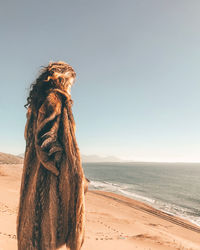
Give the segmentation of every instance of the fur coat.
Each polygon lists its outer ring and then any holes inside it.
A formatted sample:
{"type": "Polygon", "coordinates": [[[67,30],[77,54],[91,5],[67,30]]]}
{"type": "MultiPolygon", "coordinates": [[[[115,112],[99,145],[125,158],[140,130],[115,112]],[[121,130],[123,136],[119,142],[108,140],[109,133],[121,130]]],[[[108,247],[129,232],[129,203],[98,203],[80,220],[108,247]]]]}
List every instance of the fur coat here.
{"type": "Polygon", "coordinates": [[[75,137],[75,125],[71,107],[73,102],[67,94],[59,89],[53,89],[47,96],[37,112],[34,113],[29,106],[27,113],[27,120],[25,130],[26,148],[21,182],[20,197],[17,219],[17,232],[18,250],[53,250],[58,248],[65,244],[70,250],[80,250],[84,240],[85,206],[84,189],[87,190],[87,182],[84,175],[81,162],[79,149],[75,137]]]}

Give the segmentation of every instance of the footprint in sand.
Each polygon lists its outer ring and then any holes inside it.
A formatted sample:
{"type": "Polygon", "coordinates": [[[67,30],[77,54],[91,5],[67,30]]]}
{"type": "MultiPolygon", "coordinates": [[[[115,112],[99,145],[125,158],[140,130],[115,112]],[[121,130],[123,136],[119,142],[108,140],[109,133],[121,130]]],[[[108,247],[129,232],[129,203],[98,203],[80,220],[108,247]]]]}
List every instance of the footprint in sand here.
{"type": "MultiPolygon", "coordinates": [[[[114,228],[113,228],[109,225],[106,224],[101,221],[97,220],[97,222],[105,226],[106,227],[110,230],[114,232],[115,233],[117,233],[117,235],[115,235],[115,238],[119,239],[123,239],[123,240],[128,238],[128,236],[126,235],[124,235],[124,233],[119,231],[114,228]]],[[[112,238],[107,235],[105,236],[100,238],[96,238],[96,240],[113,240],[113,238],[112,238]]],[[[103,234],[102,232],[98,232],[97,234],[103,234]]]]}
{"type": "Polygon", "coordinates": [[[14,209],[8,208],[10,207],[5,204],[1,202],[0,203],[0,213],[11,215],[15,214],[17,209],[15,207],[14,209]]]}
{"type": "Polygon", "coordinates": [[[14,234],[9,234],[2,232],[0,232],[0,235],[4,235],[10,238],[15,239],[16,239],[16,235],[14,234]]]}

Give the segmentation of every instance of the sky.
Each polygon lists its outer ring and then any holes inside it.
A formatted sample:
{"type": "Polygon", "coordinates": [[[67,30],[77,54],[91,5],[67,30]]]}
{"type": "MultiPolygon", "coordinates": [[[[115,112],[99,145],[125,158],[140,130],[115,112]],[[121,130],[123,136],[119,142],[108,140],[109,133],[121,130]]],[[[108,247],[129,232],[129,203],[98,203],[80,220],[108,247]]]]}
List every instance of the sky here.
{"type": "Polygon", "coordinates": [[[81,153],[86,155],[95,154],[102,156],[113,155],[124,160],[137,161],[179,161],[200,162],[200,27],[200,1],[194,0],[78,0],[71,1],[67,0],[34,0],[7,0],[0,3],[0,28],[1,32],[0,61],[1,86],[0,93],[0,152],[16,154],[23,153],[25,149],[24,130],[26,119],[26,109],[24,108],[30,85],[37,77],[42,66],[46,66],[51,61],[64,60],[73,67],[77,74],[76,82],[71,92],[74,103],[73,112],[76,124],[76,137],[81,153]]]}

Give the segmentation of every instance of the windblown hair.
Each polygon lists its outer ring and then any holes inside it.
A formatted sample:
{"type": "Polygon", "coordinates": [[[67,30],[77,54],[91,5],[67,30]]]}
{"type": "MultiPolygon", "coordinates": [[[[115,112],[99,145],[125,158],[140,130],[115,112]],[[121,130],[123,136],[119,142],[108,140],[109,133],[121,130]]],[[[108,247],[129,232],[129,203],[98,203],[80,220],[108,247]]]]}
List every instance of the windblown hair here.
{"type": "Polygon", "coordinates": [[[37,79],[31,84],[30,89],[29,95],[27,99],[27,103],[23,106],[26,108],[31,107],[33,111],[37,111],[43,102],[45,98],[52,89],[57,88],[64,91],[68,94],[66,90],[69,84],[69,78],[71,77],[75,78],[76,74],[73,68],[68,64],[62,61],[57,61],[59,62],[50,62],[48,66],[42,68],[41,73],[37,79]]]}

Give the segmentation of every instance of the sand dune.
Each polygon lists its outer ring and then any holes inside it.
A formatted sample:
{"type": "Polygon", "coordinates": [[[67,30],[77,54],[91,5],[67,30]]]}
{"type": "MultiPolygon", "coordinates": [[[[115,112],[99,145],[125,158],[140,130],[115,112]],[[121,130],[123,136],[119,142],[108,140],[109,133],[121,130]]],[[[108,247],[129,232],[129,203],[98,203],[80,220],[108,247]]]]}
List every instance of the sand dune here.
{"type": "MultiPolygon", "coordinates": [[[[86,199],[86,228],[85,241],[82,250],[98,250],[103,249],[112,250],[117,250],[121,249],[126,250],[138,249],[155,250],[185,249],[190,250],[200,250],[200,228],[194,225],[189,222],[167,214],[153,208],[140,202],[112,193],[97,191],[88,191],[86,199]]],[[[1,164],[0,169],[0,250],[17,250],[16,229],[16,215],[19,197],[20,182],[22,170],[22,164],[1,164]]],[[[61,247],[62,250],[67,248],[61,247]]]]}

